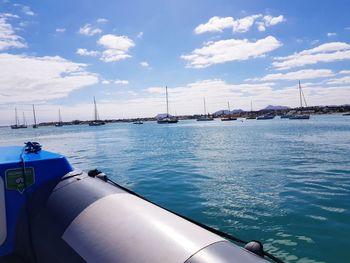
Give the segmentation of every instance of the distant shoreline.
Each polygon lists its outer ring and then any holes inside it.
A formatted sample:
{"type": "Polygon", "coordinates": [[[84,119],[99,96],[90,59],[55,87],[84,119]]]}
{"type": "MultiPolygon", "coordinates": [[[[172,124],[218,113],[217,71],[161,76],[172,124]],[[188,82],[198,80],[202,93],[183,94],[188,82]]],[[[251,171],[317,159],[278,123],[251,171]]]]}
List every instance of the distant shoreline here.
{"type": "MultiPolygon", "coordinates": [[[[321,115],[342,114],[350,112],[350,105],[343,105],[339,106],[313,106],[300,108],[276,109],[264,109],[257,111],[243,111],[231,113],[229,114],[239,118],[245,118],[250,115],[261,116],[266,114],[271,115],[280,116],[292,111],[296,112],[300,112],[302,109],[302,112],[312,115],[321,115]]],[[[110,119],[100,120],[106,123],[126,123],[138,121],[156,121],[160,118],[154,117],[141,117],[139,118],[110,119]]],[[[74,120],[66,122],[62,122],[62,125],[82,125],[91,123],[94,120],[74,120]]],[[[181,115],[175,116],[180,120],[187,120],[196,119],[203,115],[201,114],[195,114],[191,115],[181,115]]],[[[221,118],[227,116],[227,113],[225,113],[225,110],[220,110],[215,113],[211,115],[215,118],[221,118]],[[219,111],[222,114],[218,114],[219,111]]],[[[51,126],[55,126],[56,122],[42,122],[37,125],[40,127],[51,126]]],[[[0,128],[6,128],[10,127],[10,125],[2,125],[0,128]]]]}

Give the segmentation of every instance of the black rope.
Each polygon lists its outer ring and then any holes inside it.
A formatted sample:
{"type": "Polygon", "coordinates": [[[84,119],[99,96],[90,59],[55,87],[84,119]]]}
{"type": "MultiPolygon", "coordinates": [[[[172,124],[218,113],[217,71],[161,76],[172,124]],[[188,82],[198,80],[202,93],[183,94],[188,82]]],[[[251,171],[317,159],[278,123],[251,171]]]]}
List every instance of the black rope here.
{"type": "Polygon", "coordinates": [[[24,151],[27,153],[37,153],[41,151],[42,147],[38,142],[27,142],[26,144],[25,142],[24,151]]]}
{"type": "Polygon", "coordinates": [[[25,204],[25,208],[27,220],[28,230],[29,244],[32,256],[33,256],[34,262],[37,262],[37,257],[36,252],[34,248],[33,236],[32,227],[32,223],[30,215],[29,199],[29,195],[27,189],[28,188],[26,170],[24,154],[27,153],[37,153],[41,150],[41,146],[39,143],[33,142],[35,143],[27,142],[23,148],[21,153],[20,158],[22,169],[23,182],[24,186],[25,204]]]}
{"type": "MultiPolygon", "coordinates": [[[[234,242],[244,244],[244,245],[250,243],[232,235],[219,230],[199,222],[192,219],[183,215],[177,213],[151,201],[137,193],[127,188],[122,186],[114,181],[110,179],[104,174],[100,171],[96,169],[89,171],[88,174],[91,177],[96,177],[106,182],[108,182],[117,187],[125,191],[126,192],[135,196],[156,206],[161,208],[175,215],[188,221],[209,231],[234,242]]],[[[264,255],[277,263],[284,263],[283,261],[277,258],[271,254],[265,251],[263,251],[264,255]]]]}

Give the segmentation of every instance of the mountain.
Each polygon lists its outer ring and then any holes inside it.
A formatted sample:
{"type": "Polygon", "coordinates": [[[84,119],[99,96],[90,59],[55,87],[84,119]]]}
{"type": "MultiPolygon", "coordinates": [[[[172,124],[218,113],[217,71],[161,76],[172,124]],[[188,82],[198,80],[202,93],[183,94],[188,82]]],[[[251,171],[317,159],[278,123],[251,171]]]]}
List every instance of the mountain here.
{"type": "Polygon", "coordinates": [[[214,116],[217,116],[231,114],[235,114],[243,112],[243,110],[241,109],[235,109],[231,111],[225,110],[220,110],[213,113],[214,116]]]}
{"type": "Polygon", "coordinates": [[[291,108],[287,106],[277,106],[269,105],[263,109],[261,110],[286,110],[291,108]]]}
{"type": "MultiPolygon", "coordinates": [[[[162,113],[157,115],[154,117],[157,119],[159,119],[167,117],[167,114],[166,113],[162,113]]],[[[174,117],[173,116],[169,114],[168,116],[170,117],[174,117]]]]}

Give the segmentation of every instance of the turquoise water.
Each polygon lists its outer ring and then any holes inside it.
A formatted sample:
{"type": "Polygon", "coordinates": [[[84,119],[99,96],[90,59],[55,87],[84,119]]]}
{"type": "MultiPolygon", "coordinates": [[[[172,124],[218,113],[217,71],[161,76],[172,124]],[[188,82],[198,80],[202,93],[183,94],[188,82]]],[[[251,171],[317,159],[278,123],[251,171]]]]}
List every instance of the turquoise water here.
{"type": "Polygon", "coordinates": [[[228,122],[216,120],[212,122],[181,121],[177,124],[161,125],[149,122],[142,125],[135,125],[128,123],[119,123],[96,127],[82,126],[47,127],[32,129],[12,130],[8,128],[0,129],[0,145],[20,145],[25,141],[32,140],[39,141],[45,149],[65,154],[76,168],[86,170],[97,168],[103,171],[115,180],[157,203],[204,223],[230,233],[246,240],[258,239],[262,241],[268,251],[288,262],[347,262],[350,256],[350,117],[333,115],[331,116],[314,116],[309,120],[295,120],[277,119],[261,121],[251,120],[228,122]]]}

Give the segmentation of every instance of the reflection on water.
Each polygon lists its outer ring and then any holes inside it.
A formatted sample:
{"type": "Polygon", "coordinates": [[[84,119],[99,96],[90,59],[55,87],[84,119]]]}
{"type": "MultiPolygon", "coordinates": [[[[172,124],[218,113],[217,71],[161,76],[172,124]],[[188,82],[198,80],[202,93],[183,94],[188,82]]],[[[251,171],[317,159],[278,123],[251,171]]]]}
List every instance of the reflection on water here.
{"type": "Polygon", "coordinates": [[[51,127],[21,130],[0,129],[1,145],[17,145],[29,140],[39,141],[48,150],[59,152],[66,155],[74,166],[86,170],[97,168],[105,172],[115,180],[154,201],[178,212],[247,240],[258,239],[264,242],[266,249],[288,262],[341,262],[350,257],[350,252],[345,248],[350,246],[348,239],[350,235],[350,119],[342,116],[316,116],[309,120],[293,121],[278,119],[264,121],[208,122],[183,121],[172,125],[158,125],[154,123],[147,123],[143,125],[121,124],[111,124],[97,127],[79,126],[51,127]]]}

